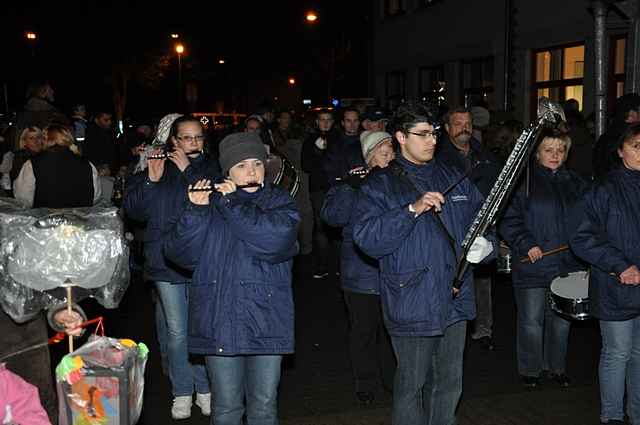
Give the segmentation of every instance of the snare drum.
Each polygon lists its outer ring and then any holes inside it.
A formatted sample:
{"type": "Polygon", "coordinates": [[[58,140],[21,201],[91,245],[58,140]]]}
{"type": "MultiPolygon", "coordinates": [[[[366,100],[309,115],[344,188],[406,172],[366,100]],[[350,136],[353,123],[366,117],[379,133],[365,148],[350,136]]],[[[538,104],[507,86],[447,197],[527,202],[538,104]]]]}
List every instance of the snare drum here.
{"type": "Polygon", "coordinates": [[[550,307],[557,313],[566,318],[577,320],[585,320],[590,318],[588,293],[589,287],[588,272],[581,271],[572,273],[565,277],[558,277],[552,281],[549,296],[550,307]]]}
{"type": "Polygon", "coordinates": [[[300,185],[300,178],[297,171],[292,163],[283,156],[277,154],[271,153],[267,159],[265,170],[266,174],[266,179],[272,183],[279,186],[288,191],[291,197],[295,197],[300,185]]]}

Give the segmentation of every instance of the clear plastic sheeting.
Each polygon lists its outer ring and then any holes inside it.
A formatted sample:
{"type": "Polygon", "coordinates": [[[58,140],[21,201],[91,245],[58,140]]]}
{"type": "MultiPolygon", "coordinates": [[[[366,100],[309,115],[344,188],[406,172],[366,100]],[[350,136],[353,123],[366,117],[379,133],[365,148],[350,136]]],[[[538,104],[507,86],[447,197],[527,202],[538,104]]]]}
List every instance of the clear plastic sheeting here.
{"type": "Polygon", "coordinates": [[[76,302],[87,297],[93,297],[106,308],[116,308],[129,284],[129,249],[124,237],[123,224],[116,208],[87,208],[52,210],[46,209],[25,209],[11,199],[0,197],[0,306],[17,322],[27,321],[41,310],[67,301],[66,285],[72,286],[72,299],[76,302]]]}
{"type": "Polygon", "coordinates": [[[93,337],[90,341],[72,353],[65,356],[56,368],[56,376],[59,405],[59,425],[135,425],[139,419],[143,405],[144,381],[144,374],[148,353],[146,345],[142,343],[136,343],[128,339],[116,339],[104,337],[93,337]]]}

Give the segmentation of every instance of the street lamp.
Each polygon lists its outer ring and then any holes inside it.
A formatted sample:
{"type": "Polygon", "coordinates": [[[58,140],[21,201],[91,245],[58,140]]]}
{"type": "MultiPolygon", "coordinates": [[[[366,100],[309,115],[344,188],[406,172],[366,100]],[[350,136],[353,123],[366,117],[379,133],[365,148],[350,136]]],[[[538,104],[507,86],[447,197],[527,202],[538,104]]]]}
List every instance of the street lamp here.
{"type": "Polygon", "coordinates": [[[318,16],[316,12],[312,10],[308,11],[307,11],[305,15],[305,18],[308,23],[314,23],[318,20],[318,16]]]}
{"type": "Polygon", "coordinates": [[[295,85],[296,81],[295,78],[291,77],[289,77],[288,81],[289,85],[295,85]]]}
{"type": "Polygon", "coordinates": [[[33,32],[29,31],[28,33],[27,31],[25,35],[28,40],[36,40],[37,38],[37,34],[33,32]]]}
{"type": "Polygon", "coordinates": [[[175,33],[171,33],[170,36],[173,39],[177,39],[179,38],[179,34],[175,33]]]}
{"type": "Polygon", "coordinates": [[[218,60],[219,65],[220,63],[221,65],[226,63],[225,59],[221,58],[218,60]]]}
{"type": "Polygon", "coordinates": [[[178,58],[178,106],[181,107],[182,105],[182,78],[181,61],[181,57],[184,52],[185,49],[183,45],[179,43],[175,46],[175,50],[177,54],[178,58]]]}

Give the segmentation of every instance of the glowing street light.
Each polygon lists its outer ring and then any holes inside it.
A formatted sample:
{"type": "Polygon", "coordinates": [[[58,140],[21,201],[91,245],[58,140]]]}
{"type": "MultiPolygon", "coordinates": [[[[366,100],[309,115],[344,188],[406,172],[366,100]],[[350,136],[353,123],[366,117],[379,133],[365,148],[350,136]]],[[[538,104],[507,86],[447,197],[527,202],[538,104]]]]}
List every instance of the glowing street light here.
{"type": "Polygon", "coordinates": [[[177,39],[179,38],[179,34],[175,33],[171,33],[170,36],[173,39],[177,39]]]}
{"type": "Polygon", "coordinates": [[[185,49],[184,50],[184,46],[182,44],[178,44],[175,46],[175,50],[178,54],[179,55],[183,54],[185,49]]]}
{"type": "Polygon", "coordinates": [[[318,16],[316,12],[311,10],[306,13],[305,18],[308,23],[314,23],[318,20],[318,16]]]}
{"type": "Polygon", "coordinates": [[[291,85],[295,85],[296,81],[295,78],[291,77],[288,79],[288,83],[291,85]]]}
{"type": "Polygon", "coordinates": [[[220,64],[224,64],[226,63],[225,59],[222,59],[222,58],[218,60],[219,65],[220,64]]]}
{"type": "Polygon", "coordinates": [[[29,40],[36,40],[37,38],[37,34],[29,31],[30,32],[26,32],[26,38],[29,40]]]}

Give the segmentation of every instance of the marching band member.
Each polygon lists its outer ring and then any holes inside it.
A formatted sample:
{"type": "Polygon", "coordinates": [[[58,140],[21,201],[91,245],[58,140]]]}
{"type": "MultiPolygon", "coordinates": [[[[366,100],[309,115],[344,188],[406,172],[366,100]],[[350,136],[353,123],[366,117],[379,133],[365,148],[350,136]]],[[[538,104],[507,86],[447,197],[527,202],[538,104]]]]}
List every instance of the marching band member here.
{"type": "Polygon", "coordinates": [[[578,256],[592,265],[589,292],[590,314],[599,319],[602,339],[599,367],[601,409],[600,418],[602,423],[613,424],[623,424],[624,418],[625,381],[627,390],[627,411],[633,424],[640,422],[640,285],[640,223],[638,219],[640,215],[640,124],[634,124],[624,132],[618,142],[617,153],[622,163],[618,168],[610,172],[587,193],[580,221],[577,230],[571,239],[571,247],[578,256]]]}
{"type": "Polygon", "coordinates": [[[282,355],[293,352],[294,323],[291,275],[292,258],[297,252],[297,226],[300,220],[294,201],[283,189],[264,181],[266,150],[256,133],[234,133],[221,140],[219,159],[225,181],[212,186],[209,180],[198,181],[189,192],[190,203],[165,244],[165,255],[176,264],[195,271],[190,288],[190,318],[188,347],[190,352],[205,355],[213,389],[214,404],[211,424],[219,425],[240,425],[246,410],[247,424],[277,425],[277,395],[282,355]]]}
{"type": "Polygon", "coordinates": [[[548,301],[550,287],[552,280],[562,274],[582,270],[583,266],[569,250],[543,257],[543,252],[566,245],[573,228],[570,212],[579,202],[588,186],[581,177],[564,166],[571,144],[570,136],[554,132],[547,132],[538,146],[528,195],[524,187],[517,192],[500,223],[499,230],[517,259],[513,264],[512,279],[517,310],[517,333],[516,338],[518,365],[518,371],[526,388],[537,387],[542,372],[549,373],[551,378],[563,387],[571,382],[566,374],[566,357],[570,325],[570,321],[554,313],[548,301]],[[526,257],[530,260],[524,264],[518,259],[526,257]]]}
{"type": "MultiPolygon", "coordinates": [[[[170,128],[167,143],[174,146],[175,150],[162,156],[159,150],[152,153],[166,158],[148,159],[148,171],[137,174],[128,179],[123,205],[126,213],[132,219],[146,223],[144,242],[145,270],[148,279],[154,281],[160,300],[156,308],[159,339],[166,343],[169,376],[174,399],[171,411],[173,419],[184,419],[190,417],[194,390],[196,394],[196,403],[205,415],[210,415],[210,388],[204,365],[190,362],[187,349],[188,299],[188,283],[191,279],[191,273],[167,262],[162,253],[162,242],[179,218],[187,200],[185,194],[188,184],[203,178],[213,179],[219,175],[217,165],[202,153],[204,137],[202,124],[195,117],[173,114],[163,118],[161,127],[170,128]],[[166,336],[161,330],[166,325],[166,336]]],[[[167,137],[159,134],[160,139],[167,137]]]]}
{"type": "Polygon", "coordinates": [[[369,404],[374,401],[376,392],[380,384],[384,384],[385,369],[393,366],[384,364],[386,359],[380,355],[389,350],[384,350],[388,345],[388,338],[382,324],[380,305],[379,271],[377,261],[365,255],[354,245],[352,233],[357,217],[353,214],[359,197],[359,188],[364,179],[358,172],[372,170],[376,168],[385,168],[395,156],[392,144],[392,136],[384,131],[364,132],[361,139],[362,155],[366,162],[366,168],[358,167],[359,163],[352,163],[353,173],[343,178],[343,184],[334,185],[328,192],[321,213],[322,218],[331,226],[342,227],[341,268],[340,276],[349,317],[350,330],[348,343],[355,383],[357,400],[361,403],[369,404]]]}
{"type": "MultiPolygon", "coordinates": [[[[381,282],[380,292],[385,324],[389,332],[398,363],[394,380],[392,418],[393,425],[453,425],[456,421],[455,412],[462,390],[462,364],[467,322],[475,317],[474,291],[471,271],[466,273],[463,284],[454,297],[452,286],[461,244],[482,202],[482,196],[468,179],[462,180],[445,200],[441,192],[461,177],[459,172],[433,160],[436,145],[435,114],[422,108],[402,106],[398,111],[394,120],[395,137],[400,146],[400,155],[386,168],[368,177],[360,189],[362,194],[355,213],[358,219],[353,232],[354,240],[364,253],[379,261],[381,282]]],[[[473,243],[467,258],[472,263],[480,262],[493,251],[492,243],[480,236],[473,243]]]]}

